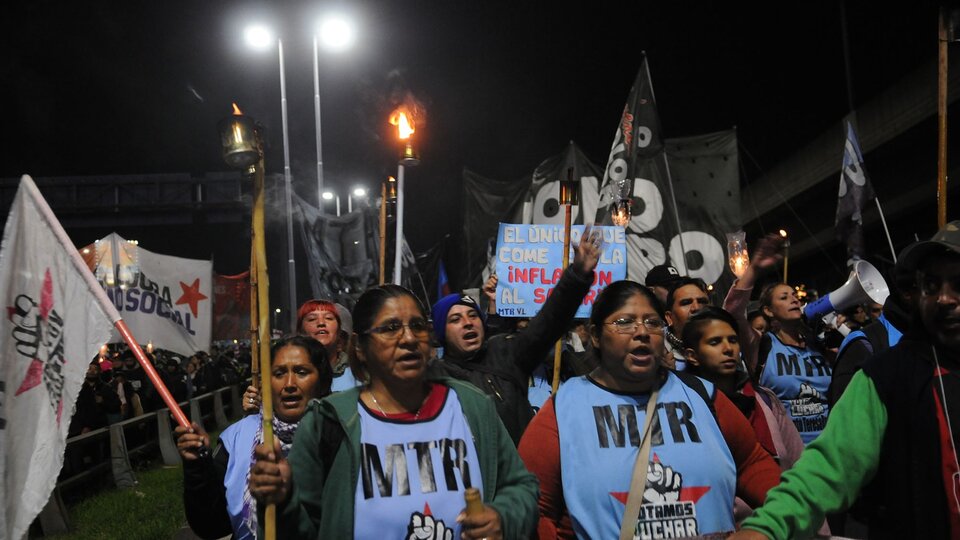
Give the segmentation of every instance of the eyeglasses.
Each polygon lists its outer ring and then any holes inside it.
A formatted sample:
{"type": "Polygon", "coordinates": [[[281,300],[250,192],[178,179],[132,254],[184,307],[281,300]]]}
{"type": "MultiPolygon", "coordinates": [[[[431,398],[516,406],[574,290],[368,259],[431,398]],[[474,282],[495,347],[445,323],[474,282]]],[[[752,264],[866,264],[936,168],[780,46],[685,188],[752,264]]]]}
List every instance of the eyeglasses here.
{"type": "Polygon", "coordinates": [[[371,328],[363,332],[365,334],[376,334],[387,339],[396,339],[402,336],[404,328],[408,328],[414,337],[421,339],[429,335],[431,325],[428,321],[421,319],[415,319],[405,324],[398,321],[393,321],[383,325],[371,328]]]}
{"type": "Polygon", "coordinates": [[[943,277],[923,272],[917,272],[917,281],[919,290],[923,296],[938,296],[942,289],[944,282],[948,283],[955,295],[960,295],[960,276],[943,277]]]}
{"type": "Polygon", "coordinates": [[[621,318],[614,321],[604,324],[613,326],[617,333],[624,334],[631,334],[635,333],[641,323],[647,331],[653,333],[662,333],[666,325],[664,321],[658,318],[649,318],[638,320],[631,318],[621,318]]]}

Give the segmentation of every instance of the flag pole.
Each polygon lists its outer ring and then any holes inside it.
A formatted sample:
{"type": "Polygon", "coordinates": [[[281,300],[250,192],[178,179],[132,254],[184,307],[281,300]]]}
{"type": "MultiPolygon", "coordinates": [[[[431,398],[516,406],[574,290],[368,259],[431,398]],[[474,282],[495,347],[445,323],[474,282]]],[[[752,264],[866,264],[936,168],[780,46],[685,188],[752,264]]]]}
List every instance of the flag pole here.
{"type": "MultiPolygon", "coordinates": [[[[681,251],[680,262],[681,270],[685,276],[688,273],[685,256],[686,252],[683,240],[683,231],[679,216],[678,208],[675,196],[674,188],[665,146],[663,146],[662,153],[670,196],[678,233],[677,237],[679,240],[681,251]]],[[[647,58],[645,50],[643,51],[644,63],[648,81],[650,82],[650,90],[654,105],[656,107],[656,100],[647,58]]]]}
{"type": "Polygon", "coordinates": [[[897,257],[885,218],[880,201],[879,202],[879,197],[875,196],[874,200],[878,209],[881,220],[891,253],[893,261],[896,265],[897,261],[897,257]]]}
{"type": "Polygon", "coordinates": [[[190,422],[160,378],[155,368],[149,360],[121,317],[115,306],[86,264],[32,179],[25,174],[20,181],[37,206],[40,213],[70,257],[74,266],[82,277],[88,289],[97,300],[100,307],[112,322],[139,362],[153,385],[179,425],[190,428],[190,422]]]}

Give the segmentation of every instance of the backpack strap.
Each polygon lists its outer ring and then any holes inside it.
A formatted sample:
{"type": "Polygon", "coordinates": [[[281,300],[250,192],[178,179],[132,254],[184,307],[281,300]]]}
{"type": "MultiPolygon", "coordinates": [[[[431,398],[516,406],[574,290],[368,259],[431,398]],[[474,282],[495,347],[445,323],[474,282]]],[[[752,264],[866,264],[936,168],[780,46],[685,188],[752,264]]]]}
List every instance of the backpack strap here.
{"type": "Polygon", "coordinates": [[[716,387],[712,386],[712,392],[708,391],[703,381],[697,376],[682,371],[680,372],[673,372],[684,384],[695,391],[703,400],[706,403],[715,419],[717,418],[714,400],[716,395],[716,387]]]}

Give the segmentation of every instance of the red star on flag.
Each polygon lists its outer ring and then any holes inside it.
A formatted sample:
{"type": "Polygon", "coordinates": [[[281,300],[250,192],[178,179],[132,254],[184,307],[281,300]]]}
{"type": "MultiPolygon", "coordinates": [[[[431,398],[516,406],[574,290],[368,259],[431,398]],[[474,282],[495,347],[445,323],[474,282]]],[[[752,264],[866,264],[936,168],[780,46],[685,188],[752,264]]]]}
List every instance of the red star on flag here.
{"type": "MultiPolygon", "coordinates": [[[[33,358],[28,368],[26,375],[14,395],[17,396],[41,384],[43,379],[44,362],[37,358],[33,358]]],[[[50,311],[53,307],[52,284],[52,279],[49,267],[45,273],[43,284],[41,290],[41,301],[39,307],[41,320],[46,322],[50,311]]],[[[12,315],[16,308],[12,307],[8,307],[8,317],[12,315]]]]}
{"type": "Polygon", "coordinates": [[[176,305],[189,304],[192,313],[195,318],[198,314],[198,304],[200,301],[208,298],[199,291],[200,283],[199,277],[192,284],[188,286],[185,282],[179,282],[183,293],[181,296],[175,303],[176,305]]]}

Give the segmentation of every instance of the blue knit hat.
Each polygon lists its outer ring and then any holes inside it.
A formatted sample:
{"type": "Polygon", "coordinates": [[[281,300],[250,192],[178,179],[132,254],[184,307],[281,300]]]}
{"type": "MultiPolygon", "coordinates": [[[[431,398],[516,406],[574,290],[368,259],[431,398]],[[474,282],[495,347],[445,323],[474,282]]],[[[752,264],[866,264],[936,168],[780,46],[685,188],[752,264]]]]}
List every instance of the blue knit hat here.
{"type": "Polygon", "coordinates": [[[445,331],[447,315],[452,307],[456,305],[463,305],[475,309],[483,321],[486,322],[486,314],[481,309],[479,303],[470,296],[456,293],[445,296],[433,305],[432,312],[432,317],[436,339],[441,344],[445,344],[445,331]]]}

